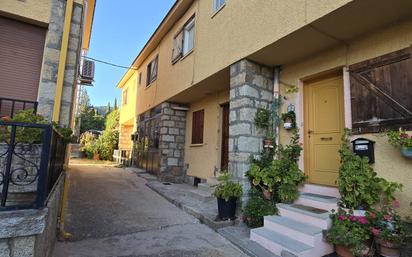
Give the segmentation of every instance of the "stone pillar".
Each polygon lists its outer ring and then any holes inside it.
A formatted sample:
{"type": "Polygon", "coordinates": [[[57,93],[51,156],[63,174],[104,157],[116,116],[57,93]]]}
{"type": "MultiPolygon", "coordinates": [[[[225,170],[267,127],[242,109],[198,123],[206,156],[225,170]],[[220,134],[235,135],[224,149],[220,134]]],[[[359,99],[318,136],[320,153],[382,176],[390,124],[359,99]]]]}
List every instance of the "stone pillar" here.
{"type": "MultiPolygon", "coordinates": [[[[53,111],[58,69],[64,24],[66,0],[52,0],[52,4],[49,27],[46,38],[43,59],[41,76],[39,85],[38,98],[38,113],[51,120],[53,111]]],[[[83,11],[83,6],[75,2],[73,9],[67,54],[61,106],[60,113],[60,124],[67,126],[69,125],[71,116],[74,90],[76,85],[76,81],[79,57],[79,52],[81,48],[81,36],[82,31],[81,26],[83,11]]]]}
{"type": "Polygon", "coordinates": [[[273,96],[273,69],[268,67],[263,66],[245,59],[244,59],[230,66],[230,94],[229,139],[229,169],[233,177],[242,183],[244,191],[243,203],[247,198],[247,194],[250,187],[249,182],[245,174],[249,169],[249,156],[258,154],[262,151],[264,134],[256,129],[254,122],[255,114],[259,108],[270,108],[271,103],[273,96]]]}
{"type": "Polygon", "coordinates": [[[160,171],[159,176],[160,180],[180,183],[184,181],[185,174],[184,165],[184,152],[185,140],[186,118],[186,111],[178,110],[174,109],[174,107],[183,107],[180,105],[166,102],[161,104],[161,113],[159,145],[160,155],[160,171]]]}

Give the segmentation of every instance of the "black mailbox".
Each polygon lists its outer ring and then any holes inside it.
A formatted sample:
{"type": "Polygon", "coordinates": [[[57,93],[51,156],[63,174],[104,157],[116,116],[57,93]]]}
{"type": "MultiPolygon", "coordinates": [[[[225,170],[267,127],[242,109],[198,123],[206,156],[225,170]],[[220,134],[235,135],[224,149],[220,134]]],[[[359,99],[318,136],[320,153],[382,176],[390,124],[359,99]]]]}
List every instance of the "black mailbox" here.
{"type": "Polygon", "coordinates": [[[131,135],[131,141],[137,141],[138,139],[138,133],[137,132],[132,134],[131,135]]]}
{"type": "Polygon", "coordinates": [[[369,160],[369,163],[374,163],[374,147],[375,141],[370,140],[365,138],[358,138],[352,141],[353,148],[353,152],[359,156],[362,157],[366,156],[369,160]]]}

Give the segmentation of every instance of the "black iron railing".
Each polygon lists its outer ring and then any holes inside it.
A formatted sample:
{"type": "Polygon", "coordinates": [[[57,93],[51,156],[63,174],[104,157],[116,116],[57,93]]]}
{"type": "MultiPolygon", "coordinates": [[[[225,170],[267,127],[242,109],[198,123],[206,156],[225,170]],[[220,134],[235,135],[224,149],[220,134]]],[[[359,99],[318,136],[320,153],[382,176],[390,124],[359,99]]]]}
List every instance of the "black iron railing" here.
{"type": "Polygon", "coordinates": [[[43,207],[48,196],[63,170],[66,148],[66,143],[63,137],[49,124],[35,124],[12,122],[0,122],[0,210],[30,209],[33,208],[37,209],[43,207]]]}
{"type": "Polygon", "coordinates": [[[36,113],[37,112],[38,102],[34,101],[29,101],[17,99],[8,98],[0,97],[0,117],[3,116],[8,116],[12,118],[17,111],[19,111],[29,109],[33,109],[34,113],[36,113]]]}

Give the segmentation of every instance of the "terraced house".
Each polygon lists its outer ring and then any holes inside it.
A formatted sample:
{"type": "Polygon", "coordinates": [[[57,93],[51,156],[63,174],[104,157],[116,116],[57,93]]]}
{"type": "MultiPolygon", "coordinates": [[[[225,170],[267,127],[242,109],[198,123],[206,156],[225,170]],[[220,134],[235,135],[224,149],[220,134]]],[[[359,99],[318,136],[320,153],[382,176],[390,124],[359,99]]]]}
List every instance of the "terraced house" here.
{"type": "MultiPolygon", "coordinates": [[[[340,196],[335,186],[338,173],[340,139],[345,127],[353,129],[356,138],[362,137],[375,141],[374,168],[378,175],[392,181],[402,182],[405,188],[399,196],[404,216],[412,196],[412,183],[411,163],[400,155],[379,132],[389,129],[412,129],[412,59],[412,2],[408,0],[332,0],[261,1],[209,0],[178,0],[174,5],[134,61],[118,85],[122,89],[121,128],[121,143],[127,150],[131,149],[130,134],[136,131],[139,135],[133,157],[135,164],[165,180],[199,182],[212,181],[218,171],[228,169],[247,188],[249,183],[244,175],[248,171],[250,155],[260,154],[263,136],[255,127],[254,120],[257,108],[270,108],[271,101],[281,95],[284,101],[280,112],[285,113],[288,107],[295,110],[303,151],[299,166],[309,178],[303,189],[311,199],[299,199],[301,205],[329,210],[330,206],[324,202],[340,196]],[[296,92],[290,93],[292,87],[296,92]]],[[[322,221],[322,217],[288,205],[280,209],[282,215],[290,219],[297,218],[313,225],[327,227],[322,221]]],[[[316,238],[298,238],[309,246],[313,257],[331,252],[330,246],[318,242],[316,238]]],[[[288,246],[268,240],[264,234],[255,234],[254,239],[278,254],[288,246]]],[[[291,133],[280,127],[278,141],[285,145],[290,138],[291,133]]],[[[287,242],[296,228],[291,227],[280,242],[287,242]]]]}

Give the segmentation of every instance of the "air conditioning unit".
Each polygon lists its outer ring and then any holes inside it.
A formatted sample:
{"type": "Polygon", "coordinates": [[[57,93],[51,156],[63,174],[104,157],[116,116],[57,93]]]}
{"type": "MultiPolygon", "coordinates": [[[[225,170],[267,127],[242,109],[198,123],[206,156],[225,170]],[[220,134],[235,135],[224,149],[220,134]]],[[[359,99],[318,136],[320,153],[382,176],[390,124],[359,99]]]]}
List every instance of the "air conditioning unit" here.
{"type": "Polygon", "coordinates": [[[84,83],[89,83],[93,82],[94,78],[95,65],[94,61],[86,60],[84,60],[81,73],[81,81],[84,83]]]}

